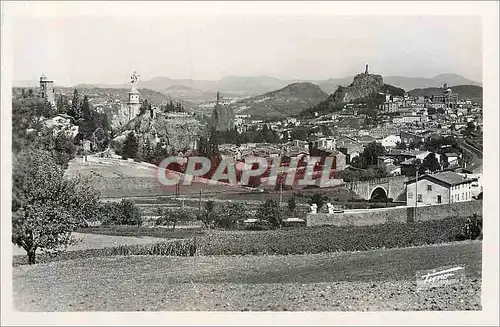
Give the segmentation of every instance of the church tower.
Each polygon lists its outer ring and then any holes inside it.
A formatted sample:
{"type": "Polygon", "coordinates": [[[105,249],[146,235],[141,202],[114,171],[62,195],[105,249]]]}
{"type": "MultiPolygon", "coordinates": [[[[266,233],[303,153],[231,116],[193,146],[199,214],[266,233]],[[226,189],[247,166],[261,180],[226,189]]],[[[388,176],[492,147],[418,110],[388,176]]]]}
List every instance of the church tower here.
{"type": "Polygon", "coordinates": [[[135,71],[134,72],[131,77],[131,87],[129,92],[128,93],[128,100],[127,104],[128,108],[128,115],[129,120],[131,120],[135,118],[140,112],[140,108],[141,106],[139,98],[139,93],[137,89],[138,77],[138,76],[135,71]]]}

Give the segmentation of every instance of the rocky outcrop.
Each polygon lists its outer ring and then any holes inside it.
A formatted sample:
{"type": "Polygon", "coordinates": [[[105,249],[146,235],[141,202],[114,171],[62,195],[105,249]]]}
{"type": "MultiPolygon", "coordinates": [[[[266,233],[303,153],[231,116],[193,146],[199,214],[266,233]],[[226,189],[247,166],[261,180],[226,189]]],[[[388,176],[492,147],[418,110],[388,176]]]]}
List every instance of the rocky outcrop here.
{"type": "Polygon", "coordinates": [[[226,105],[222,105],[217,102],[212,113],[211,120],[211,127],[218,131],[223,131],[230,130],[234,128],[234,123],[235,115],[232,108],[226,105]]]}
{"type": "Polygon", "coordinates": [[[152,118],[148,115],[142,115],[137,117],[131,121],[125,126],[120,134],[114,140],[118,142],[123,142],[126,136],[130,131],[134,131],[136,137],[144,142],[148,139],[151,144],[155,145],[159,142],[166,145],[170,148],[178,150],[195,147],[195,143],[201,132],[201,123],[193,117],[173,118],[168,118],[160,114],[156,118],[152,118]]]}
{"type": "Polygon", "coordinates": [[[354,100],[367,97],[375,92],[379,92],[384,84],[383,79],[381,75],[377,75],[365,73],[362,73],[355,76],[353,82],[347,87],[340,87],[334,92],[333,97],[334,103],[338,105],[348,103],[354,100]]]}

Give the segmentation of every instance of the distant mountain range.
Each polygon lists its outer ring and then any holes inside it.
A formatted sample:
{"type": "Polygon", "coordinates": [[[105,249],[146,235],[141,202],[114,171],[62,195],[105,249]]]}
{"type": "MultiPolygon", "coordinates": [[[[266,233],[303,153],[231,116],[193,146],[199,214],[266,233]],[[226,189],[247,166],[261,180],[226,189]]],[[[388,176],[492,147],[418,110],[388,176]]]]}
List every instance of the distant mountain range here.
{"type": "Polygon", "coordinates": [[[318,85],[306,82],[300,83],[293,83],[275,91],[270,92],[257,96],[244,99],[230,105],[234,112],[238,114],[250,114],[254,117],[259,118],[281,118],[294,116],[306,109],[319,103],[327,98],[328,94],[322,90],[318,85]]]}
{"type": "MultiPolygon", "coordinates": [[[[200,98],[200,92],[206,92],[210,94],[217,91],[224,93],[230,96],[254,96],[277,90],[294,83],[303,82],[308,82],[316,84],[326,93],[331,94],[340,86],[347,86],[351,84],[354,76],[324,80],[286,80],[265,76],[252,76],[248,77],[240,76],[229,76],[218,80],[173,79],[166,77],[157,77],[147,80],[138,82],[140,87],[153,90],[167,94],[182,91],[186,96],[190,93],[200,98]]],[[[418,88],[437,87],[442,87],[445,82],[450,86],[461,85],[475,85],[482,86],[480,82],[473,81],[457,74],[442,74],[431,78],[395,76],[384,76],[385,83],[402,88],[407,91],[418,88]]],[[[82,88],[128,88],[130,84],[118,84],[114,85],[108,84],[80,84],[73,87],[82,88]]],[[[38,85],[38,81],[20,81],[14,83],[14,87],[32,87],[38,85]]]]}

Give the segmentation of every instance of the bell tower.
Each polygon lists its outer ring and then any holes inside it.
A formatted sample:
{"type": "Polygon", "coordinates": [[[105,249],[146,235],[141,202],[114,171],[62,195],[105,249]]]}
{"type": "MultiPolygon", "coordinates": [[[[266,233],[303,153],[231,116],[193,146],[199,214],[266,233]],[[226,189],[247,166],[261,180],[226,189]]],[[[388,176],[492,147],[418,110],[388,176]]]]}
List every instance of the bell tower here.
{"type": "Polygon", "coordinates": [[[128,100],[127,105],[129,110],[128,115],[129,120],[133,119],[139,114],[141,105],[140,103],[139,94],[137,87],[139,74],[138,76],[135,71],[134,71],[131,77],[131,87],[129,92],[128,93],[128,100]]]}

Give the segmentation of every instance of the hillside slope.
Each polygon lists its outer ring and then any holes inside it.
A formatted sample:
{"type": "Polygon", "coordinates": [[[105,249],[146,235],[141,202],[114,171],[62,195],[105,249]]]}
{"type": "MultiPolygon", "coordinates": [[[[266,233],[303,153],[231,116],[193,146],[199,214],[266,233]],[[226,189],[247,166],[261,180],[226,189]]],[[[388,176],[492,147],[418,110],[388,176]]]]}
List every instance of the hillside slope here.
{"type": "Polygon", "coordinates": [[[311,83],[306,82],[302,83],[295,83],[288,85],[281,89],[263,94],[258,96],[241,100],[231,105],[236,114],[249,114],[254,117],[267,118],[281,118],[296,115],[308,107],[313,106],[325,100],[329,95],[319,88],[321,87],[311,83]]]}

